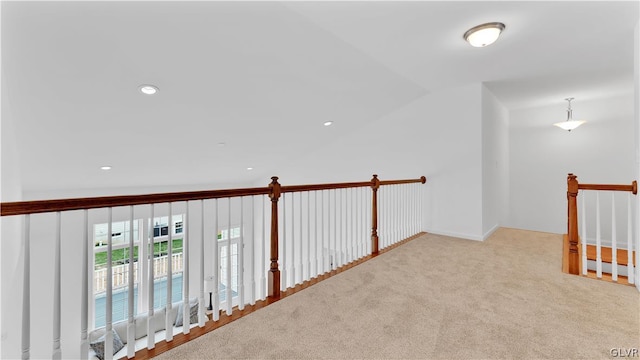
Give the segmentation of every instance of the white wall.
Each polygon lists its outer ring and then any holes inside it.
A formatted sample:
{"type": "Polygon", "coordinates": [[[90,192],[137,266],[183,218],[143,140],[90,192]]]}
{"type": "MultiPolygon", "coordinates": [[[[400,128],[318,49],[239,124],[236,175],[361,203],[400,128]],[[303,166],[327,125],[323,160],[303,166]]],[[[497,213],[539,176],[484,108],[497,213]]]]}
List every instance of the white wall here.
{"type": "MultiPolygon", "coordinates": [[[[21,259],[22,255],[21,242],[21,221],[19,217],[2,217],[1,221],[0,262],[1,285],[0,300],[0,341],[1,347],[0,358],[19,358],[20,330],[20,319],[22,299],[22,282],[20,277],[22,264],[21,259]],[[18,345],[17,349],[6,345],[16,343],[16,340],[18,345]]],[[[2,121],[0,129],[1,147],[1,188],[0,198],[2,202],[22,200],[22,191],[20,175],[19,155],[15,141],[14,125],[11,121],[10,110],[7,93],[2,82],[2,121]]]]}
{"type": "Polygon", "coordinates": [[[470,239],[481,240],[483,236],[482,221],[482,148],[480,132],[482,124],[481,117],[481,84],[474,84],[429,94],[373,122],[367,127],[345,135],[308,156],[303,163],[291,163],[278,172],[281,184],[298,184],[339,181],[368,181],[375,172],[383,180],[426,177],[424,204],[425,208],[424,227],[425,231],[470,239]]]}
{"type": "Polygon", "coordinates": [[[482,207],[483,239],[485,239],[502,224],[504,224],[507,214],[508,205],[509,173],[508,113],[505,107],[501,105],[497,98],[483,85],[482,90],[482,207]]]}
{"type": "Polygon", "coordinates": [[[592,100],[575,99],[572,103],[574,119],[584,119],[589,122],[570,132],[559,129],[552,124],[566,119],[566,102],[544,107],[514,110],[509,113],[510,122],[509,135],[509,194],[510,202],[507,226],[524,229],[557,233],[566,233],[567,209],[566,190],[566,178],[568,173],[577,174],[579,182],[588,183],[613,184],[630,184],[637,176],[634,154],[633,116],[634,102],[633,94],[622,96],[592,100]]]}

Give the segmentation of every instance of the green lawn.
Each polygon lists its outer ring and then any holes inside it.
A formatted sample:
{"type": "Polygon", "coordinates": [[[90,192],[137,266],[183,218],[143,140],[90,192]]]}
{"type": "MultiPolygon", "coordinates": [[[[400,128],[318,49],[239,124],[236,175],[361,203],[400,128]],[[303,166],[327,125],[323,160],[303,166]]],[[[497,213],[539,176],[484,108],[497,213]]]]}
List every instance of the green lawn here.
{"type": "MultiPolygon", "coordinates": [[[[124,264],[128,263],[129,255],[129,247],[121,249],[113,250],[112,253],[112,264],[115,265],[124,264]]],[[[157,257],[167,254],[168,241],[154,243],[154,256],[157,257]]],[[[100,268],[106,266],[107,260],[107,254],[105,250],[104,252],[95,253],[95,267],[100,268]]],[[[172,253],[182,253],[182,239],[174,239],[172,242],[172,253]]],[[[134,261],[138,260],[138,246],[134,246],[134,261]]]]}

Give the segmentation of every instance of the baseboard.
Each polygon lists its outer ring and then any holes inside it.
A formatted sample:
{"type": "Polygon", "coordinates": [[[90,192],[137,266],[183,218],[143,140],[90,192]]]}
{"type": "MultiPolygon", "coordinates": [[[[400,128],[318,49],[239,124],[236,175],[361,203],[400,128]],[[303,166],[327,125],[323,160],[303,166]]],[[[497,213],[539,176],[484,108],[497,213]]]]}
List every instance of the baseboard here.
{"type": "Polygon", "coordinates": [[[483,241],[483,238],[480,236],[461,233],[446,231],[437,230],[431,229],[427,229],[426,232],[432,234],[446,236],[464,239],[466,240],[483,241]]]}
{"type": "Polygon", "coordinates": [[[486,240],[487,239],[500,227],[499,224],[495,224],[490,230],[483,235],[482,241],[486,240]]]}

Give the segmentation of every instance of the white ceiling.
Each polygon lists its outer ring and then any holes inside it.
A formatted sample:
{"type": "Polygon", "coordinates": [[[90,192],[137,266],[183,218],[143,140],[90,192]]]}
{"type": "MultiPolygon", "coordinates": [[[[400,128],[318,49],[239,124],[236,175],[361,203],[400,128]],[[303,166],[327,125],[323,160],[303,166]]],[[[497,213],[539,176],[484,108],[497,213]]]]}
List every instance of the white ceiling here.
{"type": "Polygon", "coordinates": [[[330,144],[336,137],[358,129],[432,91],[471,83],[484,82],[508,109],[563,103],[568,95],[582,100],[633,92],[633,30],[640,17],[639,2],[478,2],[207,2],[2,2],[2,119],[11,119],[16,135],[24,191],[214,183],[250,183],[268,178],[276,167],[276,160],[299,159],[330,144]],[[476,24],[500,20],[507,26],[499,41],[487,48],[473,48],[463,41],[462,34],[476,24]],[[147,82],[161,88],[156,96],[142,96],[136,88],[147,82]],[[113,165],[111,172],[98,170],[101,165],[113,165]],[[327,119],[336,122],[331,128],[321,126],[327,119]]]}

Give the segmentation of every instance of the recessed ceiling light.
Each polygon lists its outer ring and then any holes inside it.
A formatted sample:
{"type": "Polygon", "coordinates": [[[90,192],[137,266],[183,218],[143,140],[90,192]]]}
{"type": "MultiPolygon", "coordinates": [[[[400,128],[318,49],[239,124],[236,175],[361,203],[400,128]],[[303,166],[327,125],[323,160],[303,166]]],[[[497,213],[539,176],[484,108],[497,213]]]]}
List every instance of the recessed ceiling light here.
{"type": "Polygon", "coordinates": [[[484,47],[493,43],[497,40],[501,33],[505,28],[505,24],[498,22],[492,22],[479,25],[472,28],[465,32],[463,36],[466,41],[470,44],[475,47],[484,47]]]}
{"type": "Polygon", "coordinates": [[[327,121],[322,125],[326,126],[330,126],[334,123],[331,121],[327,121]]]}
{"type": "Polygon", "coordinates": [[[247,167],[248,172],[249,171],[253,170],[253,167],[247,167]]]}
{"type": "Polygon", "coordinates": [[[148,95],[152,95],[156,94],[159,90],[158,87],[157,87],[153,85],[141,85],[139,88],[140,91],[144,94],[148,95]]]}
{"type": "Polygon", "coordinates": [[[104,170],[110,170],[113,168],[110,166],[103,166],[99,169],[104,170]]]}

